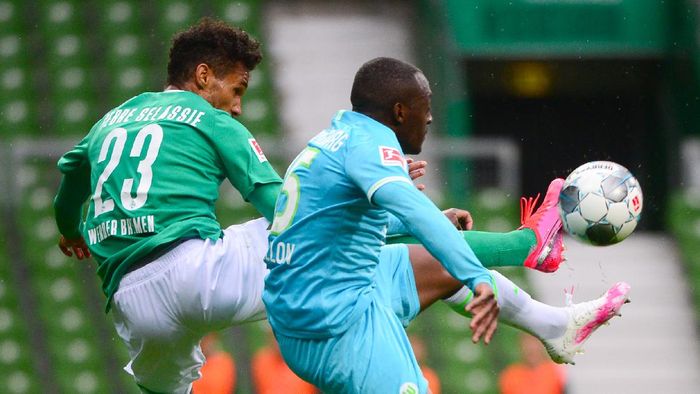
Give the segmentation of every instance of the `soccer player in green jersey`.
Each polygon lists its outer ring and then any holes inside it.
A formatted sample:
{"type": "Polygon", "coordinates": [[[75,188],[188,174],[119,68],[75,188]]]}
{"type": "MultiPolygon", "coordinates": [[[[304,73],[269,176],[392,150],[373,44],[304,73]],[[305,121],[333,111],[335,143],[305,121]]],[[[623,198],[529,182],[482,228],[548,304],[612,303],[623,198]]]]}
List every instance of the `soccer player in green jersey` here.
{"type": "MultiPolygon", "coordinates": [[[[261,296],[267,270],[262,260],[267,251],[268,227],[282,183],[250,132],[235,119],[242,111],[242,101],[252,71],[261,60],[260,44],[241,30],[207,19],[174,37],[168,67],[168,87],[162,92],[142,93],[111,110],[91,128],[86,137],[60,159],[58,165],[63,177],[54,203],[56,220],[61,234],[59,246],[66,255],[81,259],[94,256],[116,330],[127,346],[131,359],[126,368],[144,392],[188,393],[205,359],[198,345],[204,334],[233,325],[266,318],[261,296]],[[264,217],[222,229],[213,212],[219,187],[226,178],[264,217]],[[88,210],[83,217],[82,206],[88,200],[88,210]]],[[[528,226],[506,234],[467,232],[462,233],[484,265],[527,265],[537,269],[556,267],[562,258],[551,254],[552,245],[560,245],[559,230],[545,236],[528,226]]],[[[501,275],[493,273],[502,295],[498,300],[505,321],[548,341],[566,339],[576,315],[567,308],[556,308],[533,301],[524,291],[508,291],[516,286],[501,275]]],[[[423,308],[442,298],[462,313],[472,295],[426,254],[426,258],[414,266],[417,291],[423,308]]],[[[445,214],[455,223],[467,226],[468,212],[453,209],[445,214]]],[[[573,355],[574,346],[556,345],[549,353],[554,357],[573,355]]],[[[421,163],[413,166],[413,177],[420,175],[421,163]]],[[[537,212],[551,211],[551,204],[543,204],[537,212]]],[[[401,242],[416,242],[403,237],[401,242]]]]}
{"type": "Polygon", "coordinates": [[[63,251],[78,257],[94,256],[98,263],[98,272],[117,331],[128,346],[132,359],[126,368],[146,392],[188,392],[204,360],[198,344],[203,334],[239,323],[263,319],[265,315],[260,300],[265,272],[262,261],[267,248],[267,220],[263,218],[222,230],[213,212],[220,184],[226,179],[266,218],[271,219],[281,180],[248,130],[233,118],[241,114],[241,99],[249,83],[250,73],[261,60],[260,44],[242,31],[210,19],[173,38],[169,65],[166,91],[140,94],[107,113],[74,148],[61,158],[58,165],[64,176],[55,201],[56,220],[62,235],[60,246],[63,251]],[[89,198],[90,202],[81,231],[81,206],[89,198]]]}

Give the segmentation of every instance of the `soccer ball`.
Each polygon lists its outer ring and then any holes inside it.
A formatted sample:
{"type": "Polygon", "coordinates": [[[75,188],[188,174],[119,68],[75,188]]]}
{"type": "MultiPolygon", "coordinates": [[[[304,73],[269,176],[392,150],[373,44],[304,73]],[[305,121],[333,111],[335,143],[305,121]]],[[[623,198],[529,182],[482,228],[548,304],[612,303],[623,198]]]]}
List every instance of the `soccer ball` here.
{"type": "Polygon", "coordinates": [[[611,245],[621,241],[631,234],[636,227],[641,215],[643,203],[642,190],[636,178],[624,167],[616,163],[608,161],[592,161],[584,164],[575,169],[565,180],[559,199],[559,210],[565,231],[579,240],[598,246],[611,245]]]}

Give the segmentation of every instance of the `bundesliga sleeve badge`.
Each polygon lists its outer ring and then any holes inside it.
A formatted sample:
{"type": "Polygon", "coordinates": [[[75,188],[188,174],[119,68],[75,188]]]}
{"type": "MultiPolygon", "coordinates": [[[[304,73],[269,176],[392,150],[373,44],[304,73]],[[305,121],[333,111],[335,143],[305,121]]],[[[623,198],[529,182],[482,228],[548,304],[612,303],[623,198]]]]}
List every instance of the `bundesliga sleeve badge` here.
{"type": "Polygon", "coordinates": [[[379,146],[379,149],[381,164],[385,166],[398,166],[403,168],[407,170],[407,163],[401,152],[395,148],[383,146],[379,146]]]}
{"type": "Polygon", "coordinates": [[[258,143],[254,138],[249,138],[248,141],[253,150],[257,157],[260,163],[266,162],[268,160],[267,159],[262,149],[258,143]]]}

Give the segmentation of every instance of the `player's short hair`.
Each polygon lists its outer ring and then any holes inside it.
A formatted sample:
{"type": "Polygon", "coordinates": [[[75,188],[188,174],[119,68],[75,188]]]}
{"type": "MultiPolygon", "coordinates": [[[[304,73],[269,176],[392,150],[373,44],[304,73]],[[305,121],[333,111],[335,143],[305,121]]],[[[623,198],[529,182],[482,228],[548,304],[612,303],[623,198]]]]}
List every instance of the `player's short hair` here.
{"type": "Polygon", "coordinates": [[[393,58],[379,57],[364,63],[356,73],[352,87],[350,100],[354,111],[364,113],[368,113],[389,111],[398,102],[404,102],[410,98],[405,95],[415,87],[417,73],[423,73],[420,69],[408,63],[393,58]]]}
{"type": "Polygon", "coordinates": [[[243,30],[228,25],[221,21],[206,17],[197,24],[177,34],[173,38],[169,54],[169,60],[167,68],[168,75],[167,83],[177,85],[185,82],[190,79],[195,68],[199,64],[204,63],[210,66],[218,76],[222,76],[231,70],[236,62],[242,62],[249,70],[253,70],[262,59],[260,43],[243,30]]]}

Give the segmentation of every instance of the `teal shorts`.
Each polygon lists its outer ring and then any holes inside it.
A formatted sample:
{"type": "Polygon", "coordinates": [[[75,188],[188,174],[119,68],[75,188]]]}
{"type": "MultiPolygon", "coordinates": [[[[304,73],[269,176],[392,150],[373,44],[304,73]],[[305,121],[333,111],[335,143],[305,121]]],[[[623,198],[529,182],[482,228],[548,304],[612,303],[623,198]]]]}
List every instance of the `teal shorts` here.
{"type": "Polygon", "coordinates": [[[407,246],[398,244],[382,247],[376,280],[377,285],[372,301],[361,317],[342,334],[330,338],[302,339],[276,334],[283,355],[291,369],[301,377],[320,388],[323,392],[336,393],[418,394],[427,393],[428,389],[412,350],[404,328],[418,313],[420,307],[407,246]]]}

